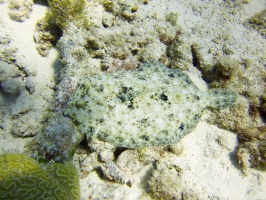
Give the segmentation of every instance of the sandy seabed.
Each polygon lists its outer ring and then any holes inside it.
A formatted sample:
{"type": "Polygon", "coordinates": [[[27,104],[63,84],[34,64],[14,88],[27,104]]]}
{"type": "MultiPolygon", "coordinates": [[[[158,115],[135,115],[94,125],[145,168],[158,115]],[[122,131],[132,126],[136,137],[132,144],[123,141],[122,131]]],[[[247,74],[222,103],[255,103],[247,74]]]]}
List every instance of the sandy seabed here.
{"type": "MultiPolygon", "coordinates": [[[[220,129],[213,125],[208,124],[206,121],[210,111],[206,111],[202,117],[196,129],[184,138],[179,144],[183,150],[181,155],[177,155],[172,153],[167,153],[161,157],[158,165],[170,163],[174,166],[178,166],[182,170],[182,174],[178,183],[182,183],[182,188],[194,191],[198,199],[242,200],[259,199],[266,199],[266,173],[251,168],[245,175],[241,170],[237,162],[236,153],[237,141],[236,134],[231,132],[220,129]]],[[[9,97],[4,96],[2,90],[0,100],[0,111],[2,119],[2,125],[0,131],[0,155],[9,152],[24,152],[26,144],[31,141],[31,137],[16,137],[10,133],[13,126],[17,126],[12,121],[11,115],[6,114],[10,112],[13,114],[22,113],[24,108],[28,112],[32,112],[32,117],[25,119],[23,123],[32,123],[39,118],[35,116],[36,112],[42,111],[49,106],[52,101],[56,84],[56,79],[59,69],[60,64],[59,59],[59,51],[53,47],[47,57],[43,57],[39,55],[36,49],[33,35],[37,21],[45,16],[48,7],[34,3],[30,18],[21,23],[10,19],[7,3],[0,4],[0,34],[10,37],[10,44],[14,46],[17,50],[15,54],[17,65],[25,67],[30,73],[32,83],[35,85],[34,92],[30,95],[19,98],[9,97]]],[[[152,199],[149,195],[149,185],[147,184],[153,167],[151,163],[129,176],[132,181],[132,186],[115,183],[102,179],[96,171],[92,171],[87,176],[81,175],[80,179],[81,195],[81,199],[152,199]]],[[[190,6],[180,12],[180,16],[181,24],[201,22],[199,17],[189,15],[190,6]]],[[[251,16],[262,9],[263,1],[254,1],[247,6],[245,14],[251,16]]],[[[207,88],[206,82],[197,77],[192,77],[198,87],[205,89],[207,88]]],[[[191,5],[197,6],[197,1],[189,1],[191,5]]],[[[35,132],[35,128],[25,130],[28,132],[35,132]]],[[[78,160],[79,155],[75,155],[74,159],[78,160]]],[[[256,45],[255,41],[249,45],[256,45]]],[[[231,29],[230,31],[234,32],[238,30],[231,29]]],[[[209,10],[205,14],[213,12],[209,10]]],[[[212,22],[209,26],[215,26],[212,22]]],[[[176,5],[180,2],[176,0],[176,5]]]]}

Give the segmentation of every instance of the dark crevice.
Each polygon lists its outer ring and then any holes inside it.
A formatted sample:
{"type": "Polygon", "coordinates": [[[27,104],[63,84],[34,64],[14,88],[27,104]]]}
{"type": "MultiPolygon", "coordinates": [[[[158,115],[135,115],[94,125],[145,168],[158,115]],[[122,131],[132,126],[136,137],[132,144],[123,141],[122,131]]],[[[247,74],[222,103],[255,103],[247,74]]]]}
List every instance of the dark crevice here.
{"type": "Polygon", "coordinates": [[[115,161],[119,156],[119,154],[120,156],[122,152],[123,153],[126,149],[127,151],[127,148],[121,147],[117,148],[116,149],[114,152],[115,161]]]}
{"type": "Polygon", "coordinates": [[[199,56],[196,48],[197,48],[195,44],[191,45],[192,60],[192,63],[194,67],[199,68],[200,68],[200,56],[199,56]]]}

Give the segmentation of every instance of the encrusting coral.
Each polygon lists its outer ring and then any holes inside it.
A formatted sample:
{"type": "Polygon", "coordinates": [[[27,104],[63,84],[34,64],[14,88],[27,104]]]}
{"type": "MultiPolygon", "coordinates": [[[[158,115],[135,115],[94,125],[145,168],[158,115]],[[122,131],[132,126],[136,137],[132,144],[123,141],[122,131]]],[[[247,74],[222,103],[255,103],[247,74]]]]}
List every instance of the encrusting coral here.
{"type": "Polygon", "coordinates": [[[58,200],[80,200],[79,182],[78,175],[74,165],[69,161],[63,164],[61,163],[54,163],[50,164],[43,168],[33,159],[26,156],[26,155],[17,153],[19,154],[8,154],[0,156],[0,199],[10,200],[11,199],[45,200],[49,199],[58,200]]]}

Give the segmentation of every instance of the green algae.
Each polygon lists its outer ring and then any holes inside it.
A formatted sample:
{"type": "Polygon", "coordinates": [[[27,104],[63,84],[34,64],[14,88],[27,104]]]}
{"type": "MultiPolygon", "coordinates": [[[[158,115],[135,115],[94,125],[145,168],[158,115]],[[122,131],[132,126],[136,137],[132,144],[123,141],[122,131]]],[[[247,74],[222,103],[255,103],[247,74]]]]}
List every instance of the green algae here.
{"type": "Polygon", "coordinates": [[[77,172],[74,166],[71,162],[61,163],[57,163],[49,164],[46,168],[42,168],[34,159],[30,158],[25,155],[21,154],[9,154],[0,156],[0,199],[10,200],[13,199],[41,200],[53,199],[54,200],[76,200],[80,199],[78,176],[77,172]]]}

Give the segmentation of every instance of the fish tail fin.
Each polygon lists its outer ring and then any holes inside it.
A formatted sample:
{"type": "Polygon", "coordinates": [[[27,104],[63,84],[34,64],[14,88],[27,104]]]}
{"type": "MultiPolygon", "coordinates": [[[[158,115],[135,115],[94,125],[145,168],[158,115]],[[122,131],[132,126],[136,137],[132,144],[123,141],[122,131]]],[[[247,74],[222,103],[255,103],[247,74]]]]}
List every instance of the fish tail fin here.
{"type": "Polygon", "coordinates": [[[215,88],[214,89],[210,89],[207,93],[207,94],[210,98],[210,99],[207,106],[208,106],[219,109],[223,109],[227,107],[230,107],[237,99],[237,94],[231,90],[227,89],[223,89],[215,88]]]}

